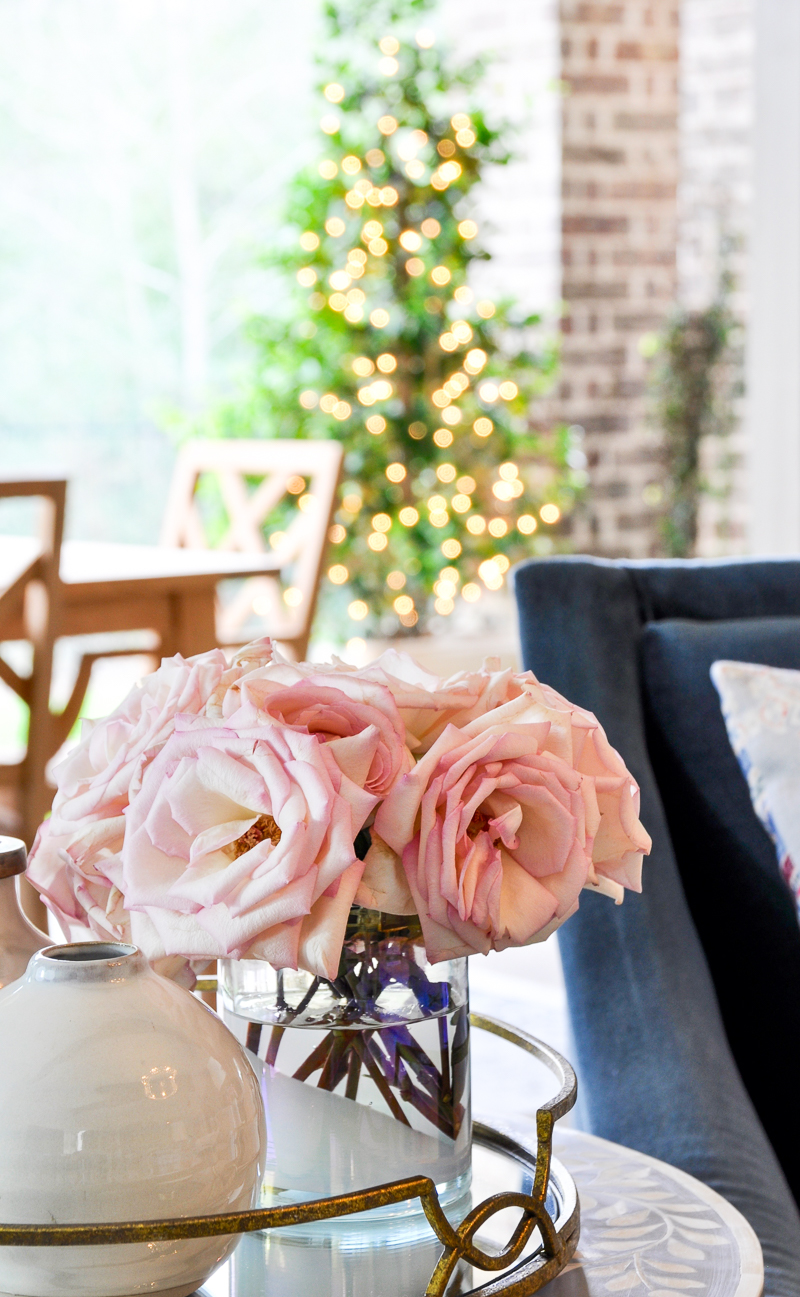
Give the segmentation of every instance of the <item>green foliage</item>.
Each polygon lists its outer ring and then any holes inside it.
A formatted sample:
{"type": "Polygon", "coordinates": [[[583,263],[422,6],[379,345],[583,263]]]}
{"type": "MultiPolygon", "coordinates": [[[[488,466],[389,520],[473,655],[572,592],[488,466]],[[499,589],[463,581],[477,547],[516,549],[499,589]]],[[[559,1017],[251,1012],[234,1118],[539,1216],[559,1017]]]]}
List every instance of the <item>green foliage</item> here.
{"type": "Polygon", "coordinates": [[[703,311],[680,310],[672,316],[659,342],[657,363],[652,380],[656,421],[663,432],[667,475],[667,498],[662,528],[666,553],[673,557],[688,557],[694,552],[700,496],[710,490],[701,473],[700,447],[703,437],[729,434],[733,423],[732,401],[737,393],[732,338],[739,325],[729,306],[730,276],[723,274],[716,300],[703,311]]]}
{"type": "Polygon", "coordinates": [[[332,534],[334,574],[346,583],[323,592],[362,616],[353,629],[396,633],[412,629],[433,612],[451,613],[459,586],[476,599],[484,587],[499,589],[510,561],[552,545],[537,509],[549,502],[551,521],[570,507],[585,479],[567,431],[537,432],[529,414],[532,400],[548,388],[558,364],[556,348],[531,342],[540,318],[518,311],[512,301],[477,301],[467,282],[473,261],[489,259],[471,215],[471,198],[485,167],[508,163],[510,126],[489,123],[474,96],[485,67],[480,60],[453,68],[418,23],[430,0],[329,0],[320,86],[324,155],[319,165],[302,170],[289,185],[286,228],[267,263],[292,286],[281,308],[250,322],[256,357],[256,379],[246,397],[214,415],[216,435],[341,439],[347,446],[342,502],[332,534]]]}

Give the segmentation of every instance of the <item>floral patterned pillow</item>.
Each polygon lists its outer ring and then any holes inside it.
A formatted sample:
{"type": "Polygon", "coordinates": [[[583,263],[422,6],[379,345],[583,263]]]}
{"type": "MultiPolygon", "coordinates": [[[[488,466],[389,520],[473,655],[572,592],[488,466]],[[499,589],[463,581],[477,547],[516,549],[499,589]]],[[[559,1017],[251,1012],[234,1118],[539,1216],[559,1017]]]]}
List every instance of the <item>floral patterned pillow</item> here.
{"type": "Polygon", "coordinates": [[[722,710],[731,744],[748,782],[754,808],[775,843],[781,872],[792,893],[800,915],[800,671],[719,659],[711,666],[711,678],[720,696],[722,710]]]}

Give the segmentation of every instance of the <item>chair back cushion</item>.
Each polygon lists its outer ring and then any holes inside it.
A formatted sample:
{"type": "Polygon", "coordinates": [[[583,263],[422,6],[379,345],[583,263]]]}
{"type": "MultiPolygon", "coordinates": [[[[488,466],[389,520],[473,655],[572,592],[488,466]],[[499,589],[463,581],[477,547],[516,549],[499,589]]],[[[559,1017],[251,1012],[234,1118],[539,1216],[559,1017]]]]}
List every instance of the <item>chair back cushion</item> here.
{"type": "Polygon", "coordinates": [[[718,696],[709,674],[713,662],[722,658],[800,669],[800,617],[766,617],[737,621],[666,620],[645,625],[641,641],[641,675],[648,746],[688,902],[706,954],[731,1047],[748,1090],[781,1162],[796,1186],[800,1142],[800,1114],[777,1100],[778,1093],[794,1093],[800,1086],[800,995],[800,929],[792,899],[780,874],[775,847],[753,809],[748,786],[729,742],[718,696]]]}

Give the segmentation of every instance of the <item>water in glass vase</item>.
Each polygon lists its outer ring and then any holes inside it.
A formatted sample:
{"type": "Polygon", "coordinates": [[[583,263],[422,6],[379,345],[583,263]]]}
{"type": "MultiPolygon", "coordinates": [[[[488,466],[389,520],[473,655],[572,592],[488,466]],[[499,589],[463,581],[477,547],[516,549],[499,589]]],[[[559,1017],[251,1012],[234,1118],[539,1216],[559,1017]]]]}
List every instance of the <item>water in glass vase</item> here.
{"type": "MultiPolygon", "coordinates": [[[[471,1136],[468,1001],[466,960],[428,964],[417,918],[353,909],[337,978],[323,979],[304,972],[276,971],[259,961],[225,961],[220,971],[224,1020],[247,1047],[262,1082],[268,1129],[268,1161],[262,1200],[267,1206],[357,1190],[420,1173],[432,1177],[443,1203],[455,1202],[467,1192],[470,1176],[471,1136]]],[[[421,1212],[418,1200],[381,1209],[380,1216],[421,1212]]]]}

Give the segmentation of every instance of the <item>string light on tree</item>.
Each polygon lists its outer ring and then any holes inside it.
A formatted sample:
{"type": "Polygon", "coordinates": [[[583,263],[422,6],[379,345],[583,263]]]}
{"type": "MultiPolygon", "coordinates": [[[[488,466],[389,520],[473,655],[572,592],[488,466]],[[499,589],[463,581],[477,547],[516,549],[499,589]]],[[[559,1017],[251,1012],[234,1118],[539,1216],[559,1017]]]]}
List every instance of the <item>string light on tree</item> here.
{"type": "MultiPolygon", "coordinates": [[[[252,391],[227,420],[248,437],[263,429],[275,437],[338,437],[347,447],[347,476],[328,535],[332,548],[322,592],[323,616],[335,619],[334,634],[360,622],[354,645],[365,633],[417,632],[431,615],[448,619],[504,585],[509,563],[552,541],[582,485],[566,430],[539,430],[531,419],[531,401],[545,389],[556,368],[555,350],[532,345],[534,320],[507,301],[477,295],[470,281],[473,261],[488,259],[473,201],[485,168],[507,162],[510,127],[488,124],[480,105],[481,63],[456,67],[423,17],[435,6],[428,0],[398,8],[393,0],[333,0],[326,6],[322,64],[330,69],[319,86],[320,155],[289,186],[286,228],[296,231],[269,261],[285,273],[290,289],[287,310],[251,322],[256,362],[252,391]],[[443,96],[452,95],[452,108],[442,115],[443,96]]],[[[280,549],[285,545],[290,517],[282,515],[271,524],[280,549]]],[[[314,507],[305,479],[290,488],[304,509],[314,507]]]]}

